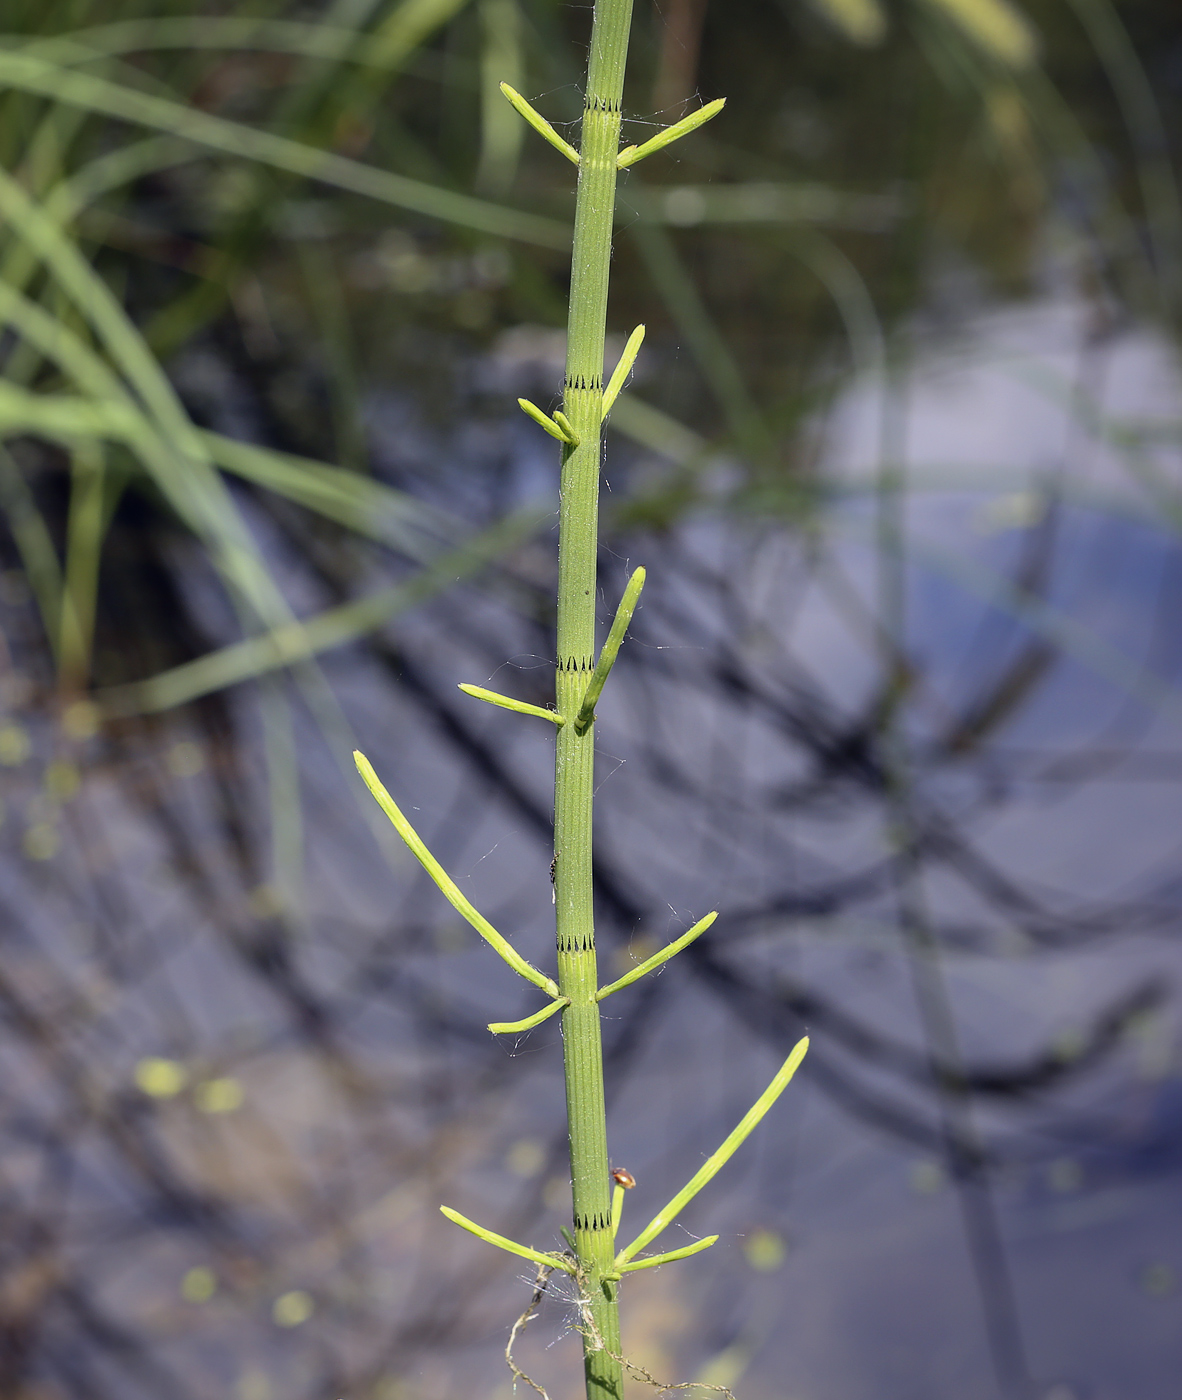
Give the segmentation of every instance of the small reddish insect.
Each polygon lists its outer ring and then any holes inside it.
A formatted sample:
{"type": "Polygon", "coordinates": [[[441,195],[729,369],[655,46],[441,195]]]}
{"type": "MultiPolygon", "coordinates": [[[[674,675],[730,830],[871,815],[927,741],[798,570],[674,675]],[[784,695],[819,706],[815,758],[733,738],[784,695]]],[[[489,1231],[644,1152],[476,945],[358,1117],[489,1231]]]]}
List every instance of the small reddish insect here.
{"type": "Polygon", "coordinates": [[[617,1184],[626,1189],[632,1189],[636,1184],[635,1178],[627,1169],[621,1168],[617,1168],[612,1171],[612,1178],[617,1184]]]}

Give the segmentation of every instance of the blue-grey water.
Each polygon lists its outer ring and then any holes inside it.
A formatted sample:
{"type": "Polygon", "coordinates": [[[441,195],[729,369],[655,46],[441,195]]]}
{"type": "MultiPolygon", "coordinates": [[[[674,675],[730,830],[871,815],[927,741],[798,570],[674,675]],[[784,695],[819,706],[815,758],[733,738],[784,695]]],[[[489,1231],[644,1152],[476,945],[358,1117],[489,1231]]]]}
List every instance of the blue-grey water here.
{"type": "MultiPolygon", "coordinates": [[[[601,960],[615,970],[717,907],[721,918],[696,950],[605,1006],[613,1161],[636,1175],[623,1228],[644,1223],[738,1119],[801,1033],[814,1037],[806,1067],[757,1134],[667,1238],[720,1234],[709,1254],[626,1280],[624,1350],[663,1381],[712,1380],[755,1400],[1170,1400],[1181,1368],[1182,1069],[1177,1004],[1182,703],[1178,643],[1179,372],[1172,350],[1146,329],[1097,329],[1075,303],[1051,300],[983,315],[955,338],[918,325],[909,364],[859,381],[812,425],[816,462],[807,506],[770,514],[726,461],[700,461],[700,505],[666,530],[616,529],[604,560],[605,619],[631,565],[646,564],[650,584],[598,717],[601,960]]],[[[437,1214],[440,1202],[545,1249],[567,1214],[558,1027],[490,1045],[484,1023],[530,1012],[538,1003],[451,912],[395,841],[376,841],[362,794],[323,738],[355,739],[468,896],[536,962],[549,959],[548,727],[476,705],[453,688],[468,680],[544,702],[550,660],[535,590],[549,583],[554,535],[544,528],[501,577],[392,620],[386,656],[346,647],[322,658],[340,714],[320,709],[314,682],[230,693],[256,774],[240,841],[277,839],[276,875],[260,890],[236,863],[217,767],[177,728],[164,728],[152,773],[95,757],[64,817],[61,851],[30,858],[26,833],[44,802],[33,767],[13,768],[3,888],[8,918],[5,1193],[66,1252],[76,1281],[65,1299],[30,1265],[0,1295],[47,1353],[37,1400],[78,1395],[424,1400],[512,1394],[502,1355],[509,1325],[529,1301],[530,1270],[459,1233],[437,1214]],[[293,758],[301,799],[270,809],[264,782],[267,738],[293,758]],[[145,1093],[142,1066],[153,1057],[183,1066],[183,1088],[145,1093]]],[[[435,428],[390,400],[371,410],[373,451],[462,511],[552,501],[555,464],[530,427],[482,418],[435,428]]],[[[574,1313],[558,1296],[544,1305],[517,1354],[555,1400],[579,1391],[574,1313]]],[[[517,341],[472,371],[475,396],[547,367],[517,341]]],[[[267,551],[301,611],[332,603],[275,532],[267,551]]],[[[608,479],[661,484],[673,466],[617,436],[608,479]]],[[[195,571],[190,605],[231,637],[233,622],[195,571]]],[[[375,552],[364,579],[377,587],[391,567],[375,552]]]]}

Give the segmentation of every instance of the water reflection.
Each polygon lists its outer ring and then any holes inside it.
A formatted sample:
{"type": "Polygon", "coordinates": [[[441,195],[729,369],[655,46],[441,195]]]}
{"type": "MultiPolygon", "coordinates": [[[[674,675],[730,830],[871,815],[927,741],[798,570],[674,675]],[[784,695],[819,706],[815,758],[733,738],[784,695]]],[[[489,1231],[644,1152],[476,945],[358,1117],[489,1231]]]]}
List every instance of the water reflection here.
{"type": "MultiPolygon", "coordinates": [[[[1177,1155],[1177,1019],[1168,990],[1177,968],[1169,938],[1175,918],[1176,656],[1164,620],[1178,564],[1159,503],[1178,467],[1168,416],[1176,371],[1163,345],[1141,332],[1095,338],[1072,308],[1049,306],[987,319],[959,346],[924,349],[892,389],[856,393],[836,413],[827,461],[840,495],[811,539],[702,528],[679,560],[676,601],[649,598],[638,632],[670,650],[655,666],[676,682],[660,701],[667,734],[695,734],[692,745],[640,741],[624,776],[617,857],[623,863],[660,819],[642,801],[645,780],[680,798],[674,812],[708,813],[689,886],[699,901],[722,882],[719,931],[685,961],[746,1029],[783,1047],[804,1023],[815,1035],[810,1071],[825,1100],[776,1160],[792,1163],[792,1203],[763,1204],[808,1236],[789,1258],[750,1376],[800,1395],[1164,1393],[1163,1359],[1177,1349],[1161,1299],[1174,1285],[1164,1222],[1177,1155]],[[883,463],[883,424],[900,455],[883,463]],[[896,588],[896,613],[879,600],[896,588]]],[[[747,1276],[734,1316],[757,1317],[768,1282],[747,1276]]],[[[662,886],[686,889],[684,843],[660,872],[662,886]]],[[[648,852],[629,883],[656,892],[648,852]]],[[[707,1080],[711,1053],[698,1047],[696,1071],[707,1080]]]]}
{"type": "MultiPolygon", "coordinates": [[[[701,1378],[793,1400],[1166,1397],[1175,1383],[1180,1256],[1172,1218],[1182,1139],[1176,981],[1177,654],[1170,624],[1175,585],[1176,369],[1167,348],[1137,328],[1099,330],[1074,303],[985,315],[952,346],[919,330],[890,383],[863,382],[817,422],[818,472],[773,520],[742,474],[709,464],[696,511],[667,529],[618,524],[603,555],[605,613],[637,561],[651,581],[601,714],[598,894],[605,957],[618,968],[715,906],[720,921],[680,962],[613,1001],[606,1027],[613,1159],[637,1176],[630,1212],[658,1203],[739,1116],[803,1026],[814,1036],[807,1076],[684,1223],[722,1236],[708,1266],[674,1265],[628,1283],[628,1351],[662,1379],[701,1378]]],[[[177,722],[79,731],[62,770],[49,782],[50,730],[28,712],[0,735],[9,817],[4,858],[5,1253],[2,1363],[28,1396],[399,1397],[501,1393],[505,1331],[529,1296],[517,1270],[438,1218],[439,1202],[546,1247],[567,1211],[557,1029],[550,1023],[512,1045],[490,1044],[483,1024],[533,1010],[394,846],[380,847],[327,744],[315,690],[274,681],[203,700],[177,722]],[[262,765],[277,753],[298,759],[288,806],[277,808],[262,765]]],[[[463,585],[323,661],[346,724],[470,896],[539,963],[551,945],[547,738],[458,694],[456,681],[493,682],[537,703],[547,699],[552,555],[543,532],[482,586],[463,585]]],[[[368,416],[381,475],[478,520],[553,492],[553,460],[528,427],[482,413],[487,376],[506,374],[504,354],[474,372],[467,414],[432,430],[404,400],[376,401],[368,416]]],[[[317,608],[397,578],[404,565],[266,517],[242,495],[289,596],[317,608]]],[[[553,1298],[520,1348],[521,1362],[557,1396],[576,1393],[570,1309],[553,1298]]],[[[622,522],[638,482],[650,498],[685,469],[618,441],[611,476],[622,522]]],[[[198,559],[174,608],[208,645],[236,634],[198,559]]],[[[5,629],[16,661],[28,645],[29,603],[10,578],[5,629]]],[[[233,426],[250,418],[246,391],[209,397],[233,426]]]]}

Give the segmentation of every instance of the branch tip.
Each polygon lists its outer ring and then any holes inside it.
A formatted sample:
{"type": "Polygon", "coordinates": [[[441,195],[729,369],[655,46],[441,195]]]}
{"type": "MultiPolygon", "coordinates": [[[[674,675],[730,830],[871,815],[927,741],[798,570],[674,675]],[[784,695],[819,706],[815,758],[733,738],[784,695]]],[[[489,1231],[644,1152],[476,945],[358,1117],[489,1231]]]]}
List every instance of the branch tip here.
{"type": "Polygon", "coordinates": [[[701,1252],[710,1247],[721,1237],[717,1235],[711,1235],[682,1248],[655,1256],[618,1264],[619,1273],[632,1272],[655,1267],[689,1257],[701,1252]]]}
{"type": "Polygon", "coordinates": [[[646,579],[646,570],[639,566],[632,575],[622,597],[606,641],[595,666],[575,721],[576,733],[583,735],[595,718],[595,707],[618,654],[646,579]]]}
{"type": "Polygon", "coordinates": [[[540,1011],[516,1022],[498,1023],[489,1023],[487,1029],[495,1035],[522,1033],[535,1027],[570,1004],[570,997],[558,997],[540,1011]]]}
{"type": "Polygon", "coordinates": [[[515,712],[546,719],[560,727],[565,723],[564,717],[554,711],[506,696],[481,687],[465,683],[459,683],[458,688],[466,694],[490,704],[515,712]]]}
{"type": "Polygon", "coordinates": [[[564,414],[558,412],[553,416],[548,415],[529,400],[519,397],[517,401],[523,412],[552,436],[567,445],[577,446],[580,440],[564,414]]]}
{"type": "Polygon", "coordinates": [[[558,1268],[570,1274],[574,1271],[572,1264],[561,1256],[538,1251],[495,1233],[477,1224],[451,1208],[441,1205],[440,1212],[448,1219],[484,1241],[513,1254],[552,1268],[558,1268]]]}
{"type": "Polygon", "coordinates": [[[640,324],[634,330],[628,340],[604,392],[602,402],[602,414],[606,416],[616,399],[632,369],[646,333],[645,324],[640,324]]]}
{"type": "Polygon", "coordinates": [[[617,169],[624,169],[687,135],[710,120],[722,110],[726,103],[726,98],[718,98],[659,133],[644,143],[626,147],[619,152],[617,158],[617,169]]]}
{"type": "Polygon", "coordinates": [[[538,113],[526,99],[506,82],[501,82],[499,86],[502,93],[522,118],[549,143],[569,160],[577,166],[580,162],[579,152],[568,142],[562,138],[550,123],[538,113]]]}
{"type": "Polygon", "coordinates": [[[694,941],[711,927],[718,917],[718,911],[712,911],[683,934],[616,981],[598,990],[596,994],[596,1001],[601,1001],[615,992],[633,983],[665,963],[694,941]]]}
{"type": "Polygon", "coordinates": [[[556,999],[559,995],[557,984],[528,962],[474,907],[430,852],[381,782],[366,756],[355,749],[354,760],[363,781],[402,839],[419,861],[448,901],[515,972],[556,999]]]}
{"type": "MultiPolygon", "coordinates": [[[[809,1040],[807,1035],[797,1043],[769,1085],[736,1127],[685,1186],[659,1211],[636,1239],[616,1256],[615,1266],[623,1271],[636,1254],[662,1232],[730,1159],[767,1113],[791,1080],[808,1050],[809,1040]]],[[[655,1261],[642,1261],[638,1267],[652,1266],[655,1261]]],[[[699,1241],[698,1248],[707,1247],[699,1241]]]]}

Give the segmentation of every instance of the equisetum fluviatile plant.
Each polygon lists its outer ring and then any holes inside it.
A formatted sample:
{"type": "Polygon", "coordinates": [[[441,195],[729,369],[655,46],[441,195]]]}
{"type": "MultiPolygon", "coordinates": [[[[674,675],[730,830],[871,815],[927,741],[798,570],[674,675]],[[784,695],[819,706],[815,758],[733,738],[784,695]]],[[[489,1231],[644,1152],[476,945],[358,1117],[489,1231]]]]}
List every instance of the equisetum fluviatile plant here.
{"type": "Polygon", "coordinates": [[[595,659],[597,525],[602,423],[632,368],[645,331],[635,329],[605,389],[603,374],[610,259],[617,173],[695,129],[722,110],[723,100],[714,101],[640,145],[620,149],[621,102],[632,0],[596,0],[579,150],[568,143],[512,87],[501,85],[507,99],[529,124],[579,168],[562,408],[548,414],[527,400],[518,400],[525,413],[561,443],[560,525],[557,612],[556,706],[551,711],[468,684],[460,687],[475,698],[545,721],[556,729],[553,884],[556,915],[557,977],[535,968],[475,909],[430,853],[361,753],[356,755],[358,770],[382,809],[451,904],[518,974],[536,986],[548,999],[539,1011],[519,1022],[490,1024],[493,1034],[518,1034],[561,1014],[573,1202],[573,1231],[563,1231],[569,1249],[547,1252],[497,1235],[444,1205],[445,1216],[492,1245],[574,1278],[580,1304],[588,1400],[621,1400],[626,1362],[621,1350],[617,1292],[623,1275],[700,1253],[719,1238],[711,1235],[679,1249],[653,1255],[644,1252],[731,1157],[787,1086],[808,1047],[800,1041],[759,1099],[711,1157],[628,1245],[616,1246],[623,1201],[632,1180],[628,1172],[610,1170],[606,1132],[599,1004],[664,964],[715,923],[714,912],[610,985],[599,986],[593,917],[592,832],[595,706],[612,669],[645,581],[643,568],[632,574],[599,657],[595,659]]]}

